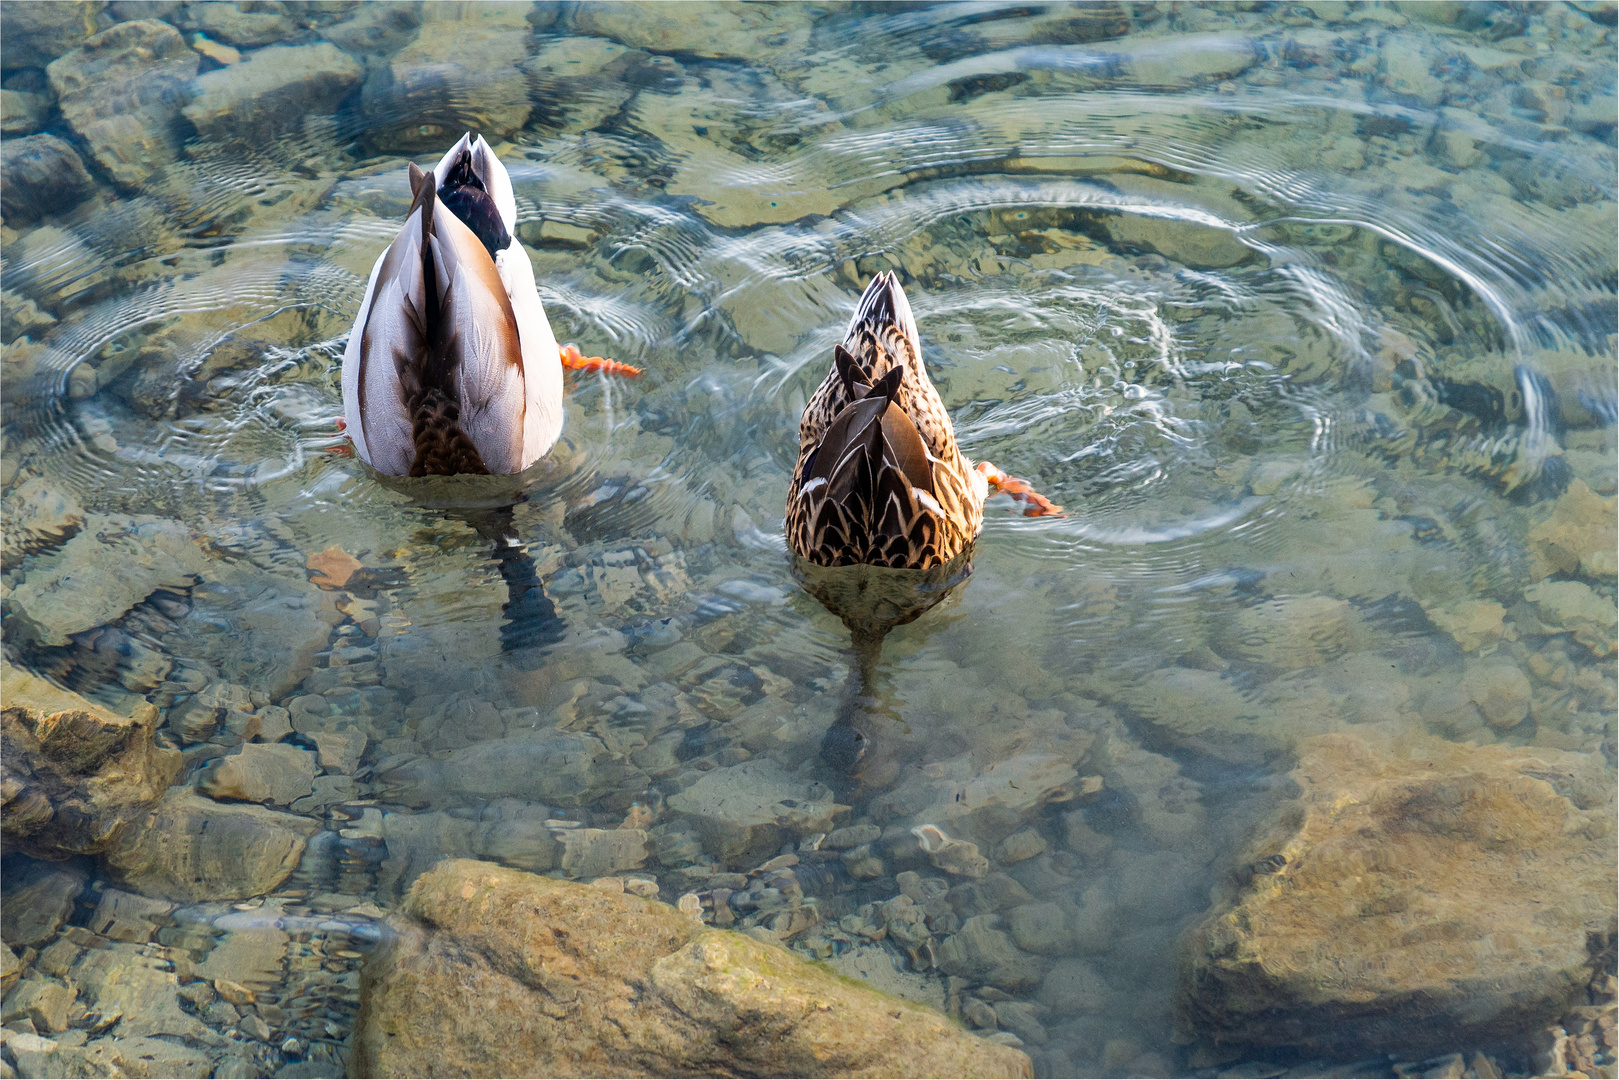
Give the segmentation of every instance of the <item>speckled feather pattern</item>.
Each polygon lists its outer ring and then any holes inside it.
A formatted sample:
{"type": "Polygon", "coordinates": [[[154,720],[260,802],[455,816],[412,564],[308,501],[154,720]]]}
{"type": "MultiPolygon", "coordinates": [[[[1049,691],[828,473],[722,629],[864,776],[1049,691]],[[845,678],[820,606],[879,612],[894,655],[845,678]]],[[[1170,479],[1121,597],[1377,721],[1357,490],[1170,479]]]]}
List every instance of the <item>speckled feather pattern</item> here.
{"type": "Polygon", "coordinates": [[[806,407],[800,426],[800,452],[787,503],[786,534],[792,551],[822,567],[860,564],[924,570],[948,562],[976,537],[982,525],[985,490],[957,446],[949,416],[926,371],[909,306],[897,280],[887,272],[872,279],[842,344],[861,373],[852,389],[834,366],[806,407]],[[915,427],[931,464],[932,494],[921,498],[889,453],[854,455],[847,467],[858,472],[841,483],[813,484],[805,491],[807,475],[819,454],[843,454],[848,447],[826,445],[826,438],[838,418],[896,366],[903,371],[893,403],[901,417],[889,416],[884,426],[902,417],[915,427]]]}

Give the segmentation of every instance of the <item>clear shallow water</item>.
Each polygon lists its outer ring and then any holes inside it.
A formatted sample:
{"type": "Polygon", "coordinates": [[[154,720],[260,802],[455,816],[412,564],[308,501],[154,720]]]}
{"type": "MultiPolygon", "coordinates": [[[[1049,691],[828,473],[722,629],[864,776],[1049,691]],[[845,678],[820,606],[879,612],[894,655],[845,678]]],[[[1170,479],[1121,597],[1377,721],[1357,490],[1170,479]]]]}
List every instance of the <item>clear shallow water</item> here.
{"type": "MultiPolygon", "coordinates": [[[[317,815],[330,838],[365,815],[479,814],[504,795],[609,828],[639,801],[663,828],[646,865],[669,900],[718,872],[751,868],[686,830],[676,797],[707,772],[756,757],[836,786],[847,816],[904,834],[939,777],[965,785],[1019,754],[1053,754],[1107,785],[1100,801],[1033,806],[1021,820],[963,826],[984,852],[1028,826],[1047,844],[1035,858],[994,864],[1031,895],[1122,920],[1105,948],[1073,945],[1103,986],[1083,1002],[1041,997],[1048,1042],[1029,1047],[1042,1074],[1181,1072],[1195,1065],[1168,1036],[1176,936],[1196,917],[1305,736],[1363,726],[1614,756],[1613,636],[1558,634],[1523,596],[1537,575],[1531,531],[1572,483],[1614,494],[1614,91],[1611,7],[1412,9],[1326,4],[1262,10],[973,5],[913,9],[782,7],[640,25],[627,9],[446,9],[418,32],[413,8],[377,47],[354,45],[342,9],[302,8],[292,42],[339,41],[367,65],[363,86],[246,138],[173,117],[179,152],[159,173],[31,223],[6,222],[5,484],[40,478],[96,515],[150,515],[182,524],[205,561],[174,582],[174,610],[118,609],[122,659],[93,661],[94,633],[40,634],[27,583],[60,556],[43,548],[8,566],[7,657],[116,705],[138,696],[177,711],[199,684],[232,681],[331,728],[347,716],[369,739],[359,787],[317,815]],[[571,637],[539,662],[502,655],[497,627],[506,590],[475,529],[379,483],[340,449],[338,364],[371,264],[409,205],[404,160],[434,157],[467,127],[485,133],[512,174],[525,243],[557,338],[646,369],[641,381],[571,376],[563,447],[515,516],[571,637]],[[884,268],[900,273],[964,452],[1034,481],[1068,516],[1025,520],[992,502],[970,580],[942,606],[887,639],[873,755],[856,783],[824,776],[815,754],[847,672],[847,631],[794,585],[780,532],[798,418],[867,279],[884,268]],[[576,798],[453,782],[419,764],[485,741],[560,728],[593,734],[608,756],[576,798]],[[1442,704],[1482,654],[1517,664],[1533,685],[1523,722],[1497,729],[1442,704]],[[374,570],[339,596],[307,584],[307,557],[336,544],[374,570]],[[253,619],[284,598],[336,598],[336,624],[253,619]],[[1500,604],[1507,621],[1478,636],[1454,628],[1475,602],[1500,604]],[[461,67],[423,91],[410,73],[439,59],[461,67]]],[[[339,892],[389,904],[419,867],[376,835],[339,892]]],[[[916,851],[886,850],[884,875],[828,886],[825,919],[895,895],[894,872],[930,868],[916,851]]],[[[1612,607],[1613,576],[1571,572],[1612,607]]]]}

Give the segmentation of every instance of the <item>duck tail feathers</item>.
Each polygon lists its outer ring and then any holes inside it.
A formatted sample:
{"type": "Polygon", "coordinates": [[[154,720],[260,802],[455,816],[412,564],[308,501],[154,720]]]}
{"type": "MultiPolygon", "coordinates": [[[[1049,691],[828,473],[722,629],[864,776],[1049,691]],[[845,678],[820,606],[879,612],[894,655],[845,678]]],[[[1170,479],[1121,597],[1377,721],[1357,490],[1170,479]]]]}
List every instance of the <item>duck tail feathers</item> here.
{"type": "Polygon", "coordinates": [[[411,211],[421,210],[419,243],[423,284],[423,310],[424,336],[429,345],[439,340],[442,313],[440,309],[440,285],[434,252],[434,212],[437,202],[437,183],[435,173],[422,171],[414,162],[410,164],[410,175],[414,199],[411,211]]]}
{"type": "Polygon", "coordinates": [[[891,271],[885,271],[875,276],[867,286],[847,331],[846,339],[853,338],[863,327],[880,336],[885,327],[897,327],[919,352],[919,334],[908,299],[896,275],[891,271]]]}

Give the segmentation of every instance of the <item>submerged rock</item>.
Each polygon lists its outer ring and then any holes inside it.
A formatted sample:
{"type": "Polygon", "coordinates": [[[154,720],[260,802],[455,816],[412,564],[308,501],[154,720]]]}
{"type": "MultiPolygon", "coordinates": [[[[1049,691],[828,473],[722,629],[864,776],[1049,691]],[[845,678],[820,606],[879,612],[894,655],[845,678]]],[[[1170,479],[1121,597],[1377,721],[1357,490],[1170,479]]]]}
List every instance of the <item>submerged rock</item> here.
{"type": "Polygon", "coordinates": [[[163,1036],[195,1038],[209,1031],[198,1019],[185,1012],[180,1006],[178,979],[173,972],[161,969],[142,944],[115,943],[86,951],[68,974],[69,981],[79,987],[87,1006],[106,1020],[117,1020],[111,1033],[121,1038],[163,1036]]]}
{"type": "Polygon", "coordinates": [[[275,701],[287,696],[313,671],[317,655],[327,647],[333,625],[342,620],[330,596],[304,580],[266,572],[244,560],[216,560],[208,563],[201,583],[191,590],[192,616],[180,623],[180,632],[165,639],[174,653],[208,661],[233,683],[254,688],[275,701]]]}
{"type": "Polygon", "coordinates": [[[120,23],[90,38],[78,48],[49,64],[46,70],[64,118],[88,144],[96,159],[120,185],[139,187],[176,158],[181,140],[174,124],[185,101],[186,88],[196,73],[200,59],[170,24],[153,19],[120,23]]]}
{"type": "Polygon", "coordinates": [[[186,13],[188,24],[214,38],[242,47],[262,46],[282,40],[295,32],[296,26],[285,5],[280,3],[249,0],[246,2],[208,2],[187,4],[186,13]]]}
{"type": "Polygon", "coordinates": [[[9,664],[0,665],[5,704],[0,716],[0,770],[4,770],[1,819],[7,848],[51,858],[105,851],[120,830],[140,819],[163,794],[181,767],[181,754],[154,745],[158,711],[146,704],[135,717],[122,717],[9,664]]]}
{"type": "Polygon", "coordinates": [[[115,620],[160,588],[187,589],[208,564],[185,525],[159,517],[93,514],[60,552],[31,565],[24,579],[8,599],[21,611],[41,645],[68,645],[69,637],[115,620]]]}
{"type": "Polygon", "coordinates": [[[606,830],[587,828],[557,829],[556,838],[564,845],[560,865],[569,878],[593,878],[642,867],[648,855],[648,835],[643,829],[624,829],[606,830]]]}
{"type": "Polygon", "coordinates": [[[1427,1052],[1526,1032],[1554,1020],[1590,980],[1595,962],[1589,942],[1614,935],[1616,918],[1612,779],[1595,756],[1494,746],[1472,747],[1430,740],[1377,748],[1351,735],[1325,735],[1302,743],[1292,779],[1302,791],[1247,848],[1238,884],[1183,942],[1178,1010],[1181,1026],[1221,1044],[1310,1047],[1313,1052],[1427,1052]]]}
{"type": "Polygon", "coordinates": [[[374,0],[357,6],[352,16],[346,20],[325,27],[322,32],[325,38],[347,52],[358,56],[385,55],[397,51],[413,38],[421,20],[420,2],[390,2],[386,0],[374,0]]]}
{"type": "Polygon", "coordinates": [[[554,830],[546,823],[551,816],[545,807],[500,799],[484,808],[476,819],[441,812],[422,814],[389,813],[383,816],[382,835],[388,853],[378,872],[378,892],[386,901],[403,895],[418,877],[446,858],[479,857],[528,871],[544,872],[556,866],[563,846],[554,836],[566,830],[554,830]]]}
{"type": "Polygon", "coordinates": [[[1619,616],[1612,599],[1601,595],[1583,582],[1569,581],[1548,581],[1532,586],[1525,591],[1525,598],[1536,604],[1541,622],[1550,630],[1572,632],[1576,640],[1600,657],[1612,654],[1616,648],[1616,628],[1619,624],[1619,616]]]}
{"type": "Polygon", "coordinates": [[[945,973],[1013,991],[1038,984],[1044,975],[1047,962],[1018,948],[1009,934],[1001,928],[1001,916],[994,914],[984,914],[967,918],[957,933],[945,939],[939,951],[938,965],[945,973]]]}
{"type": "Polygon", "coordinates": [[[50,110],[52,102],[46,95],[11,89],[0,89],[0,133],[9,136],[19,136],[31,134],[43,126],[50,110]]]}
{"type": "MultiPolygon", "coordinates": [[[[23,1075],[104,1076],[184,1080],[215,1076],[216,1060],[208,1050],[193,1048],[167,1038],[137,1037],[99,1038],[77,1046],[53,1046],[48,1057],[41,1055],[41,1071],[30,1070],[23,1075]]],[[[238,1073],[231,1075],[257,1075],[238,1073]]]]}
{"type": "Polygon", "coordinates": [[[377,780],[390,799],[413,805],[456,804],[469,796],[486,799],[514,798],[528,801],[565,805],[582,805],[616,791],[644,788],[647,776],[630,764],[613,758],[604,744],[593,736],[573,732],[541,731],[528,738],[491,739],[432,759],[418,759],[382,772],[377,780]]]}
{"type": "Polygon", "coordinates": [[[0,936],[8,946],[21,947],[43,945],[53,939],[72,913],[77,899],[87,882],[87,875],[79,869],[38,862],[31,862],[26,865],[9,867],[4,884],[3,902],[0,906],[0,936]]]}
{"type": "Polygon", "coordinates": [[[69,1009],[77,997],[77,990],[56,981],[37,977],[23,980],[5,999],[0,1019],[9,1024],[19,1019],[28,1019],[37,1031],[62,1032],[69,1026],[69,1009]]]}
{"type": "Polygon", "coordinates": [[[810,11],[792,6],[758,6],[732,2],[717,2],[683,8],[631,7],[610,3],[581,3],[573,14],[573,26],[576,33],[609,38],[631,47],[656,52],[675,52],[707,57],[736,57],[767,64],[773,57],[798,55],[807,47],[812,27],[810,11]]]}
{"type": "MultiPolygon", "coordinates": [[[[83,526],[86,519],[84,509],[71,495],[61,491],[38,477],[26,481],[7,493],[2,504],[7,526],[0,540],[0,566],[9,571],[29,555],[60,547],[73,537],[83,526]]],[[[9,307],[13,297],[7,293],[5,300],[9,307]]],[[[32,301],[17,300],[32,307],[32,301]]]]}
{"type": "Polygon", "coordinates": [[[308,837],[319,829],[318,823],[307,818],[250,805],[215,803],[184,787],[171,790],[147,817],[127,830],[120,845],[106,854],[107,866],[136,892],[181,901],[241,898],[266,894],[276,887],[296,868],[308,837]]]}
{"type": "Polygon", "coordinates": [[[532,111],[527,82],[517,65],[526,58],[532,5],[492,4],[465,8],[428,4],[421,9],[422,24],[414,40],[395,54],[383,78],[369,80],[363,94],[365,111],[378,122],[371,135],[394,149],[440,151],[467,129],[480,133],[493,145],[523,126],[532,111]]]}
{"type": "Polygon", "coordinates": [[[107,26],[112,17],[105,12],[107,0],[86,0],[80,3],[65,4],[40,0],[27,0],[5,5],[5,64],[7,69],[44,66],[107,26]]]}
{"type": "Polygon", "coordinates": [[[296,800],[312,793],[314,780],[318,771],[314,753],[286,744],[248,743],[221,759],[199,787],[211,797],[288,806],[296,800]]]}
{"type": "Polygon", "coordinates": [[[1578,574],[1596,580],[1614,580],[1619,562],[1619,498],[1611,496],[1605,498],[1593,493],[1583,480],[1575,479],[1556,502],[1551,515],[1528,532],[1527,539],[1532,555],[1532,570],[1537,578],[1555,573],[1578,574]]]}
{"type": "Polygon", "coordinates": [[[750,852],[773,848],[805,834],[831,831],[833,819],[850,808],[835,802],[831,791],[822,784],[795,779],[766,757],[707,772],[692,786],[670,797],[666,803],[671,811],[691,817],[704,838],[705,848],[724,858],[738,858],[750,852]]]}
{"type": "Polygon", "coordinates": [[[252,139],[299,127],[306,116],[330,115],[362,79],[363,67],[333,44],[323,42],[305,46],[273,46],[250,53],[242,62],[199,76],[194,85],[195,99],[182,110],[201,134],[217,139],[252,139]]]}
{"type": "Polygon", "coordinates": [[[351,1071],[361,1075],[898,1075],[1029,1076],[1032,1065],[1023,1053],[971,1037],[936,1012],[856,984],[774,946],[732,932],[708,930],[698,921],[660,902],[459,859],[441,863],[417,883],[392,925],[397,935],[364,968],[351,1071]]]}
{"type": "Polygon", "coordinates": [[[0,170],[0,209],[8,223],[14,226],[29,223],[44,215],[70,209],[95,192],[95,185],[78,154],[71,145],[54,135],[39,134],[9,142],[0,170]]]}

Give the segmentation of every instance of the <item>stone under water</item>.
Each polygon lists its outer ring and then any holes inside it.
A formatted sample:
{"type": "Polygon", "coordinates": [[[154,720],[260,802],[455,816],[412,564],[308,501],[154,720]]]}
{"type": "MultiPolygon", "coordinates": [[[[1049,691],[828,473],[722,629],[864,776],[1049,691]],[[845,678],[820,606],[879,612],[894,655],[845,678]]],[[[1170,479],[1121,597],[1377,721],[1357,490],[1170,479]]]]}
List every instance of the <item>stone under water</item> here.
{"type": "Polygon", "coordinates": [[[1185,1032],[1222,1044],[1287,1047],[1345,1054],[1402,1051],[1413,1054],[1510,1038],[1552,1022],[1591,981],[1601,949],[1615,937],[1614,799],[1610,783],[1592,757],[1536,748],[1474,747],[1427,739],[1376,745],[1352,735],[1331,734],[1303,742],[1291,777],[1302,793],[1257,834],[1240,861],[1239,883],[1182,942],[1178,1019],[1185,1032]]]}
{"type": "Polygon", "coordinates": [[[153,743],[159,716],[156,709],[144,704],[135,717],[124,717],[8,664],[0,667],[5,706],[0,715],[0,755],[3,759],[3,834],[8,850],[20,850],[46,858],[101,852],[114,843],[121,830],[144,817],[147,808],[158,800],[180,770],[181,755],[153,743]]]}
{"type": "Polygon", "coordinates": [[[357,1076],[463,1075],[592,1076],[726,1075],[859,1076],[1030,1076],[1032,1063],[1021,1051],[972,1037],[931,1009],[878,992],[787,951],[734,932],[711,930],[668,904],[467,860],[445,860],[419,880],[391,924],[397,936],[365,967],[350,1071],[357,1076]]]}

